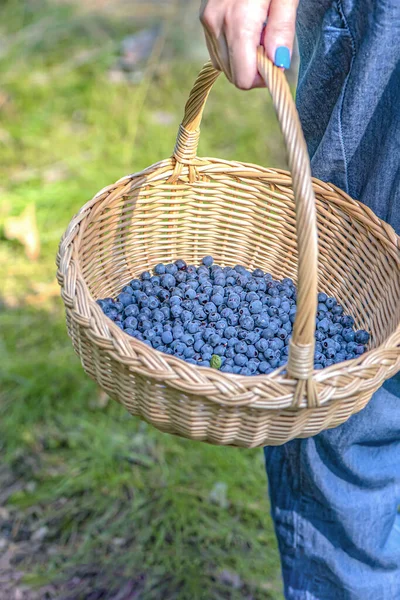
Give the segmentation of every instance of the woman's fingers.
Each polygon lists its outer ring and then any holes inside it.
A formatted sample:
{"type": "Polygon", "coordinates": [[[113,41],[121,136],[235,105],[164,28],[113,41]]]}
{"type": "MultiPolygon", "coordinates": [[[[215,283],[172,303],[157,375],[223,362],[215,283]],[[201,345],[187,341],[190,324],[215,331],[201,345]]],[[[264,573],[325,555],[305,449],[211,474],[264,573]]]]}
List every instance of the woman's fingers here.
{"type": "Polygon", "coordinates": [[[272,0],[269,9],[267,22],[263,37],[263,44],[266,50],[267,56],[278,66],[286,69],[290,67],[292,53],[295,34],[295,28],[298,0],[272,0]]]}
{"type": "Polygon", "coordinates": [[[263,84],[257,69],[257,48],[260,43],[261,34],[268,10],[269,0],[209,0],[203,2],[200,13],[200,18],[205,30],[207,46],[209,50],[211,59],[215,67],[223,70],[229,79],[239,88],[246,90],[263,84]]]}
{"type": "Polygon", "coordinates": [[[241,89],[248,89],[264,85],[257,68],[257,49],[261,41],[265,47],[268,57],[280,67],[288,68],[290,64],[295,32],[295,24],[298,0],[202,0],[200,12],[200,19],[204,28],[207,46],[214,67],[224,72],[229,80],[241,89]],[[263,27],[267,18],[267,22],[264,32],[263,27]]]}

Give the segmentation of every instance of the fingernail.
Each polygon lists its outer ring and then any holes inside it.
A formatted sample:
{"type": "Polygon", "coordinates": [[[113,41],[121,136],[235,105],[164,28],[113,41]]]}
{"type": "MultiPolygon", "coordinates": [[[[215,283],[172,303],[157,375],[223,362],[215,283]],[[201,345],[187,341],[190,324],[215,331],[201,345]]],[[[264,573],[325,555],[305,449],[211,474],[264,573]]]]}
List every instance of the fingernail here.
{"type": "Polygon", "coordinates": [[[289,48],[284,46],[281,46],[276,49],[275,56],[275,61],[274,61],[276,66],[288,69],[290,66],[291,61],[289,48]]]}

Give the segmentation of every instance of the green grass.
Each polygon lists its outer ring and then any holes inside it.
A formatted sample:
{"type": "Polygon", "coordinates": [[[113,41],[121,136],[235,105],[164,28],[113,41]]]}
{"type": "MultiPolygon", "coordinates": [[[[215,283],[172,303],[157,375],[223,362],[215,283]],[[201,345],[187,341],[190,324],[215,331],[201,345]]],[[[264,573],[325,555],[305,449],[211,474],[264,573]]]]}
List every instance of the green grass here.
{"type": "MultiPolygon", "coordinates": [[[[184,60],[184,52],[172,51],[140,84],[112,83],[107,75],[117,56],[119,39],[133,31],[137,20],[120,20],[78,13],[72,6],[36,1],[3,2],[0,9],[0,31],[6,42],[0,55],[0,155],[0,356],[0,450],[3,464],[19,477],[19,487],[9,496],[7,505],[25,523],[48,527],[48,543],[57,549],[50,554],[31,553],[23,563],[26,584],[35,587],[56,579],[61,585],[84,567],[96,570],[96,584],[115,592],[125,580],[134,579],[143,599],[211,600],[252,598],[257,600],[282,599],[277,548],[269,515],[262,452],[214,447],[166,436],[129,416],[119,405],[110,402],[103,406],[99,389],[85,375],[67,337],[61,300],[50,296],[38,302],[31,301],[39,286],[53,282],[58,241],[73,214],[103,186],[170,155],[187,95],[200,65],[184,60]],[[27,261],[22,245],[4,238],[3,224],[10,215],[18,215],[32,202],[36,208],[42,253],[36,262],[27,261]],[[220,574],[230,570],[241,577],[238,590],[220,574]],[[160,122],[160,111],[169,115],[168,125],[160,122]]],[[[221,78],[210,96],[203,123],[199,153],[282,167],[284,160],[278,128],[265,90],[242,94],[221,78]]],[[[89,598],[91,582],[76,591],[74,599],[89,598]]]]}

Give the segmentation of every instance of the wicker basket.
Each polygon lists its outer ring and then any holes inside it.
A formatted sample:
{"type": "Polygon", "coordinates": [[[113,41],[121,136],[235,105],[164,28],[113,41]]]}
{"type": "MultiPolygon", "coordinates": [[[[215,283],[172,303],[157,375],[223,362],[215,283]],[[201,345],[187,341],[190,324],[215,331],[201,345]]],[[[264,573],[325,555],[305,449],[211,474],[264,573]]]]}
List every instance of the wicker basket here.
{"type": "Polygon", "coordinates": [[[297,113],[284,75],[258,50],[259,69],[270,90],[285,141],[292,174],[251,164],[196,156],[200,121],[208,93],[219,74],[209,63],[201,70],[187,103],[173,156],[103,189],[75,215],[62,239],[57,260],[59,281],[66,310],[68,330],[86,372],[115,400],[162,431],[215,444],[249,447],[281,444],[295,437],[307,437],[344,422],[350,415],[362,409],[383,382],[400,369],[400,269],[399,236],[367,208],[332,185],[311,178],[309,160],[297,113]],[[263,268],[277,278],[292,277],[298,284],[298,310],[291,343],[287,373],[281,368],[265,376],[239,376],[195,366],[152,349],[122,331],[103,314],[95,299],[115,295],[136,275],[160,262],[170,262],[179,257],[197,265],[205,254],[212,254],[219,264],[263,268]],[[373,333],[368,352],[356,359],[313,372],[314,336],[317,288],[337,297],[359,326],[373,333]]]}

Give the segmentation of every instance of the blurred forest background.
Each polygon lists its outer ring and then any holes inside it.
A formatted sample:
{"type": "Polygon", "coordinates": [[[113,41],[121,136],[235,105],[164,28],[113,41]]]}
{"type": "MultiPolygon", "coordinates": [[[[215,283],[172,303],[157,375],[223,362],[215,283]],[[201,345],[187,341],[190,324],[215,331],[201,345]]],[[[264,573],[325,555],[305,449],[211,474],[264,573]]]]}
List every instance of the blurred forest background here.
{"type": "MultiPolygon", "coordinates": [[[[63,310],[55,277],[55,256],[60,238],[73,214],[102,187],[170,155],[189,90],[207,54],[198,17],[198,3],[124,0],[2,0],[0,7],[0,595],[0,600],[204,600],[282,600],[278,553],[269,511],[262,452],[213,447],[163,435],[128,415],[120,406],[110,401],[82,371],[66,333],[63,310]]],[[[284,150],[267,91],[239,92],[221,77],[210,97],[203,122],[200,154],[249,161],[271,166],[285,166],[284,150]]]]}

